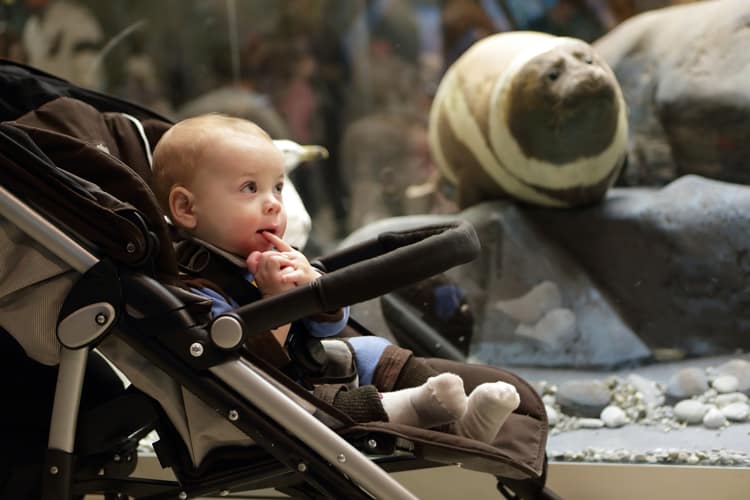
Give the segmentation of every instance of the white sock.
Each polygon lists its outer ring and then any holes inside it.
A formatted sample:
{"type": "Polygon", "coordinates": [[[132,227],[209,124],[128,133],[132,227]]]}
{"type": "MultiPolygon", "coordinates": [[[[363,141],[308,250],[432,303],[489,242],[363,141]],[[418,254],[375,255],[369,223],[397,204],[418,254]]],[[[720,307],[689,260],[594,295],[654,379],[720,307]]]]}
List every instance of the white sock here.
{"type": "Polygon", "coordinates": [[[520,404],[520,397],[515,387],[507,383],[498,381],[493,383],[485,383],[478,386],[469,395],[467,403],[467,410],[463,417],[456,423],[456,434],[487,443],[492,442],[507,418],[520,404]]]}
{"type": "Polygon", "coordinates": [[[463,385],[463,380],[457,375],[450,373],[443,373],[429,378],[425,383],[420,386],[381,394],[383,407],[391,422],[424,428],[428,428],[456,421],[463,416],[466,410],[467,400],[463,385]]]}

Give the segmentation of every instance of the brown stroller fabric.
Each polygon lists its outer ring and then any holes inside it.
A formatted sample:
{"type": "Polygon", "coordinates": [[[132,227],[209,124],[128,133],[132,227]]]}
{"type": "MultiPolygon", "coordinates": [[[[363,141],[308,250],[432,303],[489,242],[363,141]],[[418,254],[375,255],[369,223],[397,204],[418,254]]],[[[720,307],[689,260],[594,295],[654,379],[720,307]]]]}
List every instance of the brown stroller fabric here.
{"type": "MultiPolygon", "coordinates": [[[[0,181],[32,202],[36,208],[92,246],[98,253],[106,255],[121,264],[148,271],[143,261],[153,255],[153,275],[167,283],[175,282],[177,268],[168,228],[148,183],[151,173],[144,148],[152,148],[170,123],[153,119],[144,121],[143,126],[147,140],[146,145],[131,120],[118,113],[103,113],[81,101],[64,97],[52,101],[0,128],[14,142],[4,141],[0,144],[0,160],[5,165],[0,171],[0,181]]],[[[391,436],[411,443],[413,452],[426,462],[441,464],[461,463],[466,467],[508,478],[538,480],[543,477],[548,427],[542,399],[524,380],[508,371],[486,366],[464,364],[432,358],[429,363],[439,371],[451,371],[463,377],[467,391],[483,382],[502,380],[515,385],[521,397],[520,407],[511,415],[493,444],[489,445],[446,433],[381,422],[355,425],[322,402],[317,410],[344,425],[335,430],[345,436],[360,437],[364,432],[391,436]]],[[[301,399],[312,405],[316,402],[300,387],[294,387],[301,399]]],[[[197,468],[205,454],[205,450],[195,454],[193,464],[197,468]]],[[[189,439],[192,430],[183,430],[182,437],[189,439]]],[[[221,446],[211,446],[212,454],[221,451],[221,446]]]]}
{"type": "MultiPolygon", "coordinates": [[[[80,194],[56,193],[51,185],[45,194],[49,204],[65,210],[46,209],[62,217],[67,213],[72,214],[64,222],[75,232],[99,245],[107,254],[128,265],[142,262],[148,248],[143,231],[130,220],[116,215],[134,208],[144,216],[150,230],[155,232],[159,241],[169,242],[169,234],[154,196],[149,187],[151,172],[142,142],[132,122],[120,113],[101,113],[90,105],[75,99],[62,97],[47,103],[9,124],[24,132],[43,151],[54,155],[54,166],[95,184],[88,192],[95,194],[97,204],[92,204],[80,194]],[[128,247],[127,242],[136,245],[128,247]]],[[[172,245],[160,245],[156,267],[162,272],[176,277],[177,272],[172,245]]],[[[147,137],[152,141],[159,138],[170,124],[148,119],[143,125],[147,137]]],[[[38,192],[44,189],[42,178],[37,182],[29,181],[30,188],[38,192]]]]}
{"type": "Polygon", "coordinates": [[[519,393],[521,401],[519,408],[510,416],[491,445],[443,432],[387,423],[376,423],[358,424],[353,428],[387,432],[414,442],[417,453],[426,460],[446,464],[461,464],[468,469],[490,473],[497,476],[518,479],[540,476],[543,472],[548,425],[543,403],[538,395],[528,382],[509,371],[485,365],[474,365],[436,358],[425,358],[437,372],[451,372],[460,375],[468,392],[481,383],[500,380],[514,385],[519,393]]]}

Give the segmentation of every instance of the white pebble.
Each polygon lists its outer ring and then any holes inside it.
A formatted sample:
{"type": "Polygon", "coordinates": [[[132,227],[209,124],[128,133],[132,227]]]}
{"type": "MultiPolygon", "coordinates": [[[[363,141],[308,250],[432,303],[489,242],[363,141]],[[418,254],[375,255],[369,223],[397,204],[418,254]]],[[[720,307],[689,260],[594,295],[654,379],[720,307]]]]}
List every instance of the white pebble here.
{"type": "Polygon", "coordinates": [[[717,429],[721,427],[727,423],[725,416],[717,409],[712,406],[705,415],[703,419],[703,424],[706,428],[713,429],[717,429]]]}
{"type": "Polygon", "coordinates": [[[720,409],[721,413],[729,420],[739,422],[746,421],[750,413],[750,405],[740,402],[732,403],[725,406],[720,409]]]}
{"type": "Polygon", "coordinates": [[[748,403],[749,399],[748,396],[743,393],[739,392],[732,392],[727,394],[721,394],[715,397],[714,401],[717,406],[721,408],[730,404],[735,403],[748,403]]]}
{"type": "Polygon", "coordinates": [[[600,418],[606,427],[613,428],[621,427],[627,423],[628,419],[626,414],[619,406],[610,405],[603,409],[600,418]]]}
{"type": "Polygon", "coordinates": [[[733,375],[719,375],[712,383],[713,388],[719,393],[723,394],[730,393],[737,391],[739,383],[738,379],[733,375]]]}
{"type": "Polygon", "coordinates": [[[547,416],[548,422],[551,427],[556,425],[559,419],[558,413],[557,412],[554,408],[550,406],[545,404],[545,409],[547,416]]]}
{"type": "Polygon", "coordinates": [[[676,404],[674,408],[674,414],[677,419],[688,423],[689,424],[697,424],[702,422],[705,415],[710,407],[696,400],[683,400],[676,404]]]}
{"type": "Polygon", "coordinates": [[[598,429],[604,427],[604,422],[597,418],[582,418],[578,420],[579,428],[592,429],[598,429]]]}

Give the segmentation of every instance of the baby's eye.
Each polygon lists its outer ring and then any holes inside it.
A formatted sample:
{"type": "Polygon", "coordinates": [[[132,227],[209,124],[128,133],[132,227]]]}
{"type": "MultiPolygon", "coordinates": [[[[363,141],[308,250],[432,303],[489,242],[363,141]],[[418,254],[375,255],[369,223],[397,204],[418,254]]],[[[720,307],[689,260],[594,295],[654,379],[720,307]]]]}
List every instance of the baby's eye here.
{"type": "Polygon", "coordinates": [[[276,184],[274,190],[275,188],[275,192],[279,194],[283,191],[283,186],[284,186],[283,182],[279,182],[281,183],[276,184]]]}
{"type": "Polygon", "coordinates": [[[242,188],[242,191],[245,191],[251,193],[256,193],[257,191],[257,184],[253,181],[252,181],[248,183],[242,188]]]}

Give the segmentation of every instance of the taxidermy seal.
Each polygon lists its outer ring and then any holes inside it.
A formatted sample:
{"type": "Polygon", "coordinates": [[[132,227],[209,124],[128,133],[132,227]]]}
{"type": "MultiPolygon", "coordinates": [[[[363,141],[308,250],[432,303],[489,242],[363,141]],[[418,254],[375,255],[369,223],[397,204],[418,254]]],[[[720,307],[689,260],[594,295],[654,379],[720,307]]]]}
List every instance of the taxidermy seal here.
{"type": "Polygon", "coordinates": [[[616,179],[625,158],[627,143],[627,125],[626,110],[621,91],[612,71],[587,43],[580,40],[534,32],[512,32],[494,35],[480,40],[467,50],[448,70],[441,81],[430,111],[429,134],[433,158],[444,177],[458,187],[458,202],[463,208],[483,200],[510,197],[532,204],[555,207],[565,207],[589,204],[599,201],[616,179]]]}

